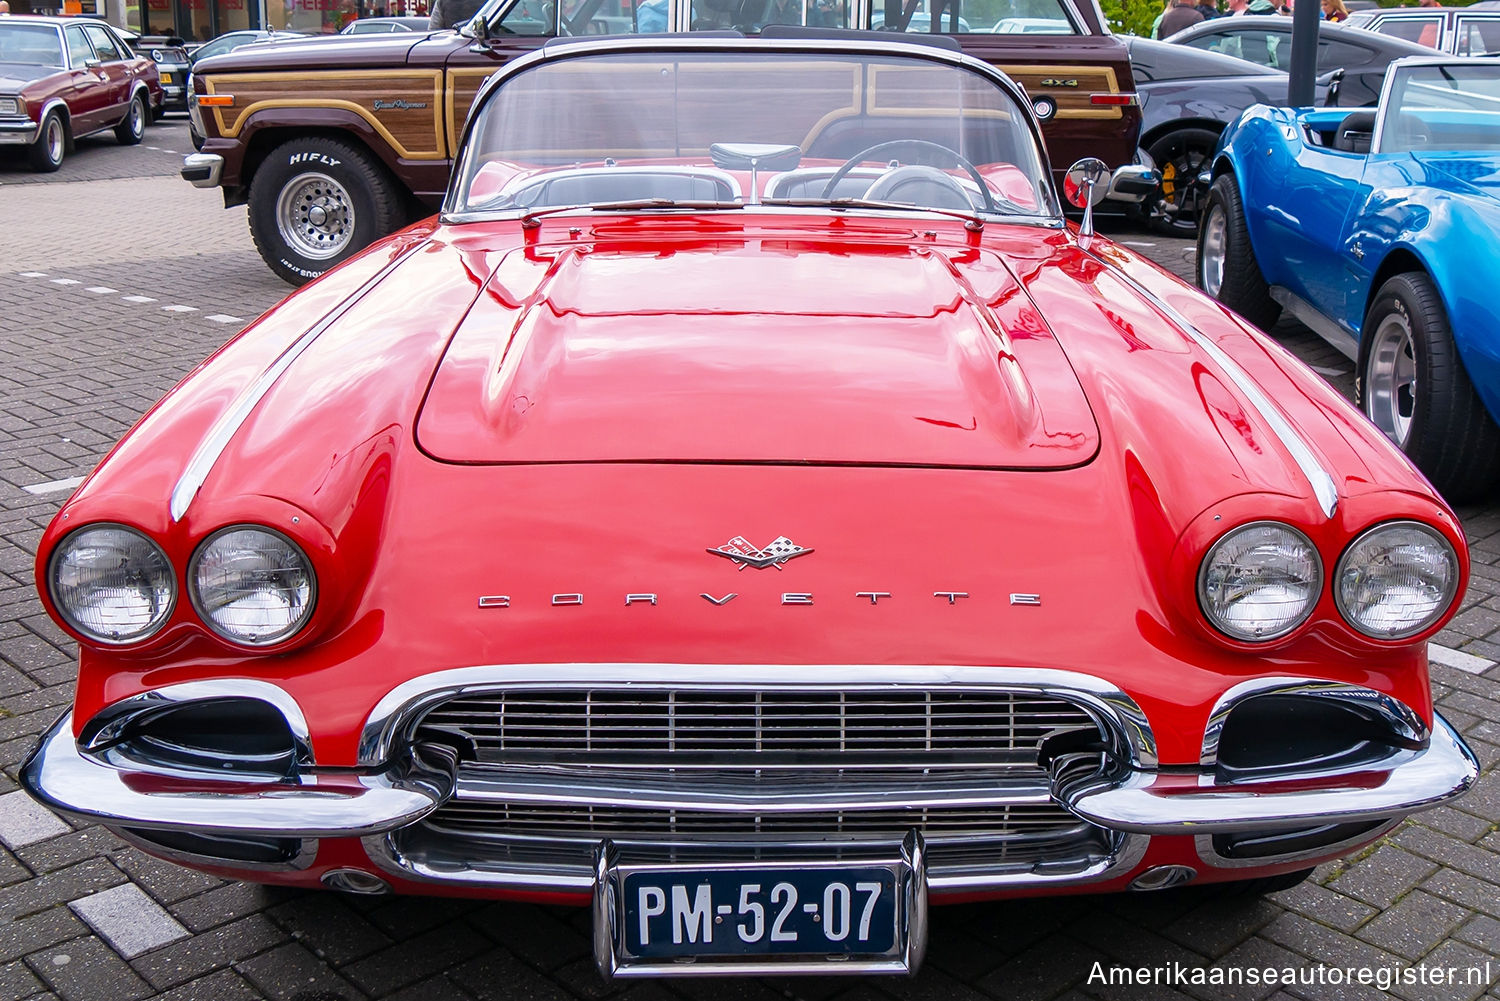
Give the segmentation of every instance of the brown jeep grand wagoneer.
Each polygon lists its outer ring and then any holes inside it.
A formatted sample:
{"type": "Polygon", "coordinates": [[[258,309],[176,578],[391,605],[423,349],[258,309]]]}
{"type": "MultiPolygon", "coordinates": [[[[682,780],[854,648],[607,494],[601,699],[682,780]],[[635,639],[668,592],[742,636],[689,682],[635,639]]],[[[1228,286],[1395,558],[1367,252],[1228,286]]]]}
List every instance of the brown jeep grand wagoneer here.
{"type": "MultiPolygon", "coordinates": [[[[830,29],[871,29],[959,48],[1001,67],[1030,94],[1055,168],[1087,155],[1101,157],[1111,169],[1133,164],[1141,121],[1126,46],[1109,33],[1096,0],[950,0],[804,0],[491,0],[460,30],[314,40],[245,47],[195,66],[191,112],[204,142],[200,153],[188,157],[181,176],[200,187],[223,186],[226,207],[248,202],[250,226],[257,248],[274,271],[293,284],[305,283],[391,231],[435,209],[444,194],[468,109],[482,82],[507,60],[559,37],[668,31],[827,34],[830,29]]],[[[1111,193],[1128,200],[1153,188],[1118,173],[1111,193]]],[[[847,156],[831,135],[828,150],[808,149],[807,156],[847,156]]]]}

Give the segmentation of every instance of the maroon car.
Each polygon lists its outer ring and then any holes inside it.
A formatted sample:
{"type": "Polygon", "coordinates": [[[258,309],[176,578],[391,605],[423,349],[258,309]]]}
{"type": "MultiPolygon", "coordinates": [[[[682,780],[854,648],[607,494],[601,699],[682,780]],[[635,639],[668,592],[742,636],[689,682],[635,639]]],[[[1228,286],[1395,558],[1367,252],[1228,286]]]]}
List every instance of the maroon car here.
{"type": "Polygon", "coordinates": [[[111,26],[100,21],[10,15],[0,20],[0,145],[26,145],[31,166],[38,171],[56,171],[75,139],[111,128],[122,145],[140,143],[146,123],[164,99],[156,66],[149,57],[136,55],[111,26]]]}

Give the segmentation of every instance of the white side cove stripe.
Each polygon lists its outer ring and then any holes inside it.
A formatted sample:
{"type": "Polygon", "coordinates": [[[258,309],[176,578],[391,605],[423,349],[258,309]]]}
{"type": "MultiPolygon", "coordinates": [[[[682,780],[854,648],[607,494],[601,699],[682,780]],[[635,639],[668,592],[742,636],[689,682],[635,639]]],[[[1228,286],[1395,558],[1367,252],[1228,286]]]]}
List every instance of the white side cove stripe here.
{"type": "Polygon", "coordinates": [[[1244,370],[1232,358],[1177,311],[1130,276],[1089,250],[1084,250],[1090,256],[1143,297],[1180,328],[1228,375],[1267,422],[1291,455],[1311,487],[1318,503],[1326,517],[1331,519],[1337,510],[1338,496],[1336,484],[1332,477],[1321,465],[1308,445],[1244,370]]]}
{"type": "Polygon", "coordinates": [[[353,294],[295,341],[241,393],[215,423],[196,450],[173,489],[169,505],[170,516],[174,522],[181,520],[213,467],[234,435],[261,400],[293,362],[330,326],[341,317],[373,287],[427,242],[423,240],[389,263],[357,289],[353,294]]]}

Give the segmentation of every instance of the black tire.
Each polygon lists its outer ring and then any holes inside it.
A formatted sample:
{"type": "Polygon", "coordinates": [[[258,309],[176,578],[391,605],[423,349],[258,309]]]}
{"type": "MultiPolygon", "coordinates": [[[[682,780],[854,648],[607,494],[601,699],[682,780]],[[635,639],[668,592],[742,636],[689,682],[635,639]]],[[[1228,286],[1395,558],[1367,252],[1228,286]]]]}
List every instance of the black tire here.
{"type": "Polygon", "coordinates": [[[1200,216],[1209,188],[1197,179],[1199,174],[1209,166],[1219,140],[1219,133],[1203,128],[1190,127],[1173,131],[1155,140],[1147,150],[1162,177],[1159,194],[1145,204],[1148,223],[1155,231],[1184,238],[1196,236],[1200,216]]]}
{"type": "Polygon", "coordinates": [[[1473,388],[1456,348],[1441,297],[1427,274],[1412,272],[1391,277],[1379,289],[1366,316],[1361,341],[1356,402],[1371,420],[1392,439],[1450,502],[1461,503],[1486,496],[1500,479],[1500,432],[1473,388]]]}
{"type": "Polygon", "coordinates": [[[1201,230],[1198,236],[1196,276],[1200,288],[1262,329],[1269,329],[1279,317],[1283,308],[1271,298],[1268,285],[1258,266],[1249,236],[1237,183],[1230,173],[1216,178],[1210,188],[1201,230]]]}
{"type": "Polygon", "coordinates": [[[323,138],[290,140],[273,150],[255,171],[248,193],[249,226],[256,248],[274,272],[292,285],[304,285],[399,227],[405,215],[399,189],[381,165],[369,154],[349,143],[323,138]]]}
{"type": "Polygon", "coordinates": [[[36,140],[28,149],[27,153],[29,166],[36,172],[56,172],[63,162],[64,152],[68,144],[66,124],[61,115],[54,111],[47,114],[42,123],[36,140]]]}
{"type": "Polygon", "coordinates": [[[143,139],[147,122],[150,120],[150,112],[143,94],[137,93],[132,98],[126,114],[113,130],[119,145],[130,146],[139,144],[143,139]]]}

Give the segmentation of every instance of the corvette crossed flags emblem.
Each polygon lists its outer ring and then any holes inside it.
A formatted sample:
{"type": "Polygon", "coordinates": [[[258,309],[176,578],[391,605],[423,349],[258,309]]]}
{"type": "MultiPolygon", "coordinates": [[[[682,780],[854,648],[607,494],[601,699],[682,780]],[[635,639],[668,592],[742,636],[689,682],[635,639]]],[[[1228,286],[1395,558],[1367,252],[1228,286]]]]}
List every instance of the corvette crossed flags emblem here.
{"type": "Polygon", "coordinates": [[[815,551],[798,545],[784,536],[779,536],[763,549],[756,548],[742,536],[737,536],[719,547],[706,549],[708,553],[733,560],[741,571],[747,567],[758,569],[773,567],[780,570],[785,562],[791,559],[815,551]]]}

